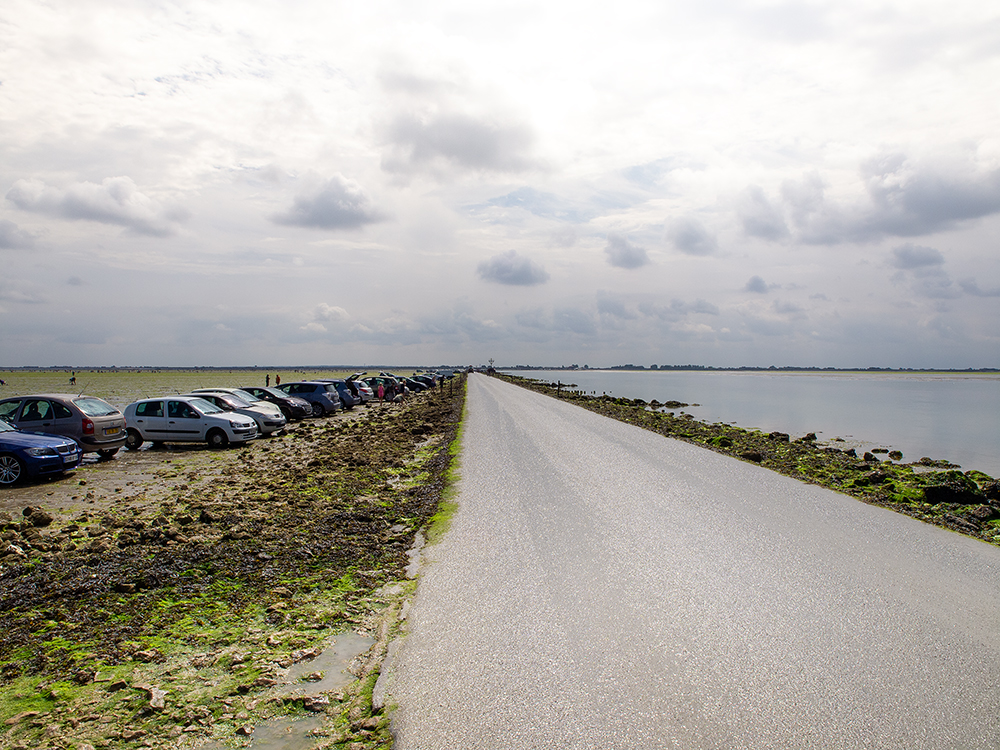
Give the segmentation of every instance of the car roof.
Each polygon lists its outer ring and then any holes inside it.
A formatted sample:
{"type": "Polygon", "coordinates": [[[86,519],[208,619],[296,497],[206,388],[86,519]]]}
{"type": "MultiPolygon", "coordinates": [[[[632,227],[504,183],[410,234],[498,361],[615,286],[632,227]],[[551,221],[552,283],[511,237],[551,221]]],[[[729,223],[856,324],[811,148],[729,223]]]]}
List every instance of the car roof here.
{"type": "Polygon", "coordinates": [[[104,401],[106,400],[96,396],[91,396],[84,393],[75,394],[57,393],[35,393],[33,394],[22,394],[17,396],[13,396],[3,399],[4,401],[16,398],[55,398],[69,400],[73,400],[81,398],[96,398],[104,401]]]}
{"type": "Polygon", "coordinates": [[[187,401],[185,400],[201,399],[202,395],[192,394],[169,394],[165,395],[144,398],[132,403],[137,403],[169,399],[187,401]]]}

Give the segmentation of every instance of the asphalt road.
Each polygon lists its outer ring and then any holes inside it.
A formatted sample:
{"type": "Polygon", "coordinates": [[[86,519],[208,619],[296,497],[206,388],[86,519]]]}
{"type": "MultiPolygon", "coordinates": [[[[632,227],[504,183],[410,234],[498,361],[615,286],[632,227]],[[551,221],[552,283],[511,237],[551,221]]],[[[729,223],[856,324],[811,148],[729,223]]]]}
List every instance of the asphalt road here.
{"type": "Polygon", "coordinates": [[[601,417],[571,405],[475,374],[469,379],[468,416],[461,455],[460,508],[444,541],[428,549],[417,596],[409,616],[411,631],[397,654],[389,683],[397,750],[560,748],[1000,748],[1000,549],[726,457],[601,417]]]}

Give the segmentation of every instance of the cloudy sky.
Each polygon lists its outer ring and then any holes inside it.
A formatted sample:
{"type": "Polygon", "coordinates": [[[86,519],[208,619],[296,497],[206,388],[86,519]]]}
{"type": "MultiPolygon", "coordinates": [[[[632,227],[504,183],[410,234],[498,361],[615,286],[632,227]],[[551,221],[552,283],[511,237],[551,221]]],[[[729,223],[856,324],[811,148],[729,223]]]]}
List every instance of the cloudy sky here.
{"type": "Polygon", "coordinates": [[[643,2],[440,0],[417,2],[4,0],[0,19],[0,365],[239,365],[407,363],[649,364],[1000,367],[1000,8],[994,0],[878,0],[643,2]]]}

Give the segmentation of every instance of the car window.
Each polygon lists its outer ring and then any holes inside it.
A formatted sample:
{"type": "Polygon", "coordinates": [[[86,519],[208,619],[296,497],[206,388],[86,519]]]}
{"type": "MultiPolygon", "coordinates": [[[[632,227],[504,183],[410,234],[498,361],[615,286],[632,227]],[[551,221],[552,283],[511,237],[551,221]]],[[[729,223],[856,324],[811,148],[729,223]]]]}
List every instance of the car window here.
{"type": "Polygon", "coordinates": [[[196,419],[200,416],[197,411],[186,402],[171,400],[167,402],[167,410],[169,418],[192,418],[196,419]]]}
{"type": "Polygon", "coordinates": [[[54,410],[55,416],[58,419],[74,418],[74,415],[72,411],[62,403],[53,401],[51,404],[54,410]]]}
{"type": "Polygon", "coordinates": [[[209,402],[204,399],[199,397],[200,398],[193,398],[190,403],[194,407],[198,409],[203,414],[217,414],[224,413],[224,410],[214,404],[209,402]]]}
{"type": "Polygon", "coordinates": [[[297,384],[289,387],[288,392],[289,394],[311,393],[314,390],[315,386],[310,385],[306,384],[297,384]]]}
{"type": "Polygon", "coordinates": [[[117,409],[102,399],[90,397],[78,398],[73,400],[74,405],[82,411],[86,415],[90,417],[97,417],[113,415],[120,413],[117,409]]]}
{"type": "Polygon", "coordinates": [[[241,389],[234,389],[234,393],[233,395],[239,398],[248,403],[253,403],[260,400],[253,394],[241,389]]]}
{"type": "Polygon", "coordinates": [[[14,426],[8,422],[5,418],[0,418],[0,432],[16,431],[15,430],[14,426]]]}
{"type": "Polygon", "coordinates": [[[152,401],[150,402],[142,402],[136,405],[136,416],[157,417],[163,417],[163,408],[162,401],[152,401]]]}
{"type": "Polygon", "coordinates": [[[40,421],[52,418],[52,408],[48,401],[34,400],[30,400],[26,403],[21,416],[20,421],[40,421]]]}
{"type": "Polygon", "coordinates": [[[12,418],[21,404],[22,400],[13,400],[0,404],[0,417],[8,417],[12,418]]]}

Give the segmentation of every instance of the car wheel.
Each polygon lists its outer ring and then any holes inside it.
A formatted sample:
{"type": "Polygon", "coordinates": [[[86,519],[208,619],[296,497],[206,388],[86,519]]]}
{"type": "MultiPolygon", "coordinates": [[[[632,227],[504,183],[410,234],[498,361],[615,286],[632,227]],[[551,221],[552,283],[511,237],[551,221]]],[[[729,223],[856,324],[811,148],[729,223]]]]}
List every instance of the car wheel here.
{"type": "Polygon", "coordinates": [[[206,438],[209,447],[218,449],[226,447],[228,445],[229,441],[228,437],[224,431],[220,429],[213,429],[208,434],[206,438]]]}
{"type": "Polygon", "coordinates": [[[313,417],[320,417],[324,415],[325,411],[322,405],[317,402],[312,402],[312,413],[313,417]]]}
{"type": "Polygon", "coordinates": [[[282,413],[286,420],[286,421],[290,421],[292,418],[292,414],[290,408],[284,407],[280,409],[282,413]]]}
{"type": "Polygon", "coordinates": [[[0,486],[9,486],[15,484],[24,474],[24,467],[21,461],[16,457],[12,455],[2,455],[0,458],[0,486]]]}
{"type": "Polygon", "coordinates": [[[128,429],[126,438],[125,447],[129,450],[136,451],[140,448],[144,441],[142,436],[137,429],[128,429]]]}
{"type": "Polygon", "coordinates": [[[115,456],[118,452],[120,448],[115,448],[113,449],[101,449],[97,451],[98,455],[101,459],[109,459],[115,456]]]}

